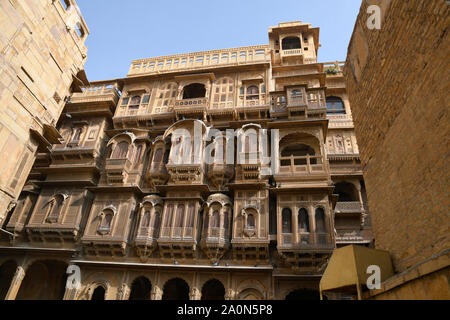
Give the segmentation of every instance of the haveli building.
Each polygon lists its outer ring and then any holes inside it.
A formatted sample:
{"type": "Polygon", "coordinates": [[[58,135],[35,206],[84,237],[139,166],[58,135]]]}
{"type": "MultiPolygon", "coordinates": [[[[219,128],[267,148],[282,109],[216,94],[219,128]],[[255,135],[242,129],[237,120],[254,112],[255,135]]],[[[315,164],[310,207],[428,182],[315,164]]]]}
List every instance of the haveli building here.
{"type": "Polygon", "coordinates": [[[318,284],[328,259],[335,248],[348,244],[371,246],[373,241],[358,148],[342,71],[343,63],[318,63],[319,29],[302,22],[288,22],[269,28],[269,45],[263,45],[181,54],[133,61],[126,78],[93,82],[81,92],[70,95],[57,126],[64,142],[38,155],[15,209],[6,219],[0,248],[1,282],[1,298],[18,299],[297,299],[318,298],[318,284]],[[66,287],[67,267],[81,270],[80,287],[66,287]],[[214,159],[211,163],[204,163],[207,153],[214,159]],[[179,162],[180,154],[188,161],[179,162]],[[231,156],[231,163],[223,159],[231,156]]]}

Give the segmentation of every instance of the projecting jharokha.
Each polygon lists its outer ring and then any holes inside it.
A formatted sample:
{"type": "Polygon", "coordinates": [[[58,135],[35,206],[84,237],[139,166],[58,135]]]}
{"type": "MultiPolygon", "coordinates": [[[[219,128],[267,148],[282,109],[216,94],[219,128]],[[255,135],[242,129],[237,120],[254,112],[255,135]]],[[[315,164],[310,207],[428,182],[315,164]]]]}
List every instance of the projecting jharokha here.
{"type": "Polygon", "coordinates": [[[277,299],[318,298],[321,275],[334,248],[349,244],[371,245],[373,241],[358,148],[340,62],[318,63],[319,29],[302,22],[288,22],[269,28],[269,44],[173,55],[132,61],[127,78],[92,82],[80,92],[71,93],[56,127],[63,139],[48,152],[39,153],[15,209],[6,217],[3,249],[9,256],[0,258],[1,266],[10,277],[1,284],[1,298],[14,299],[176,299],[277,299]],[[79,271],[79,286],[66,285],[67,267],[79,271]]]}

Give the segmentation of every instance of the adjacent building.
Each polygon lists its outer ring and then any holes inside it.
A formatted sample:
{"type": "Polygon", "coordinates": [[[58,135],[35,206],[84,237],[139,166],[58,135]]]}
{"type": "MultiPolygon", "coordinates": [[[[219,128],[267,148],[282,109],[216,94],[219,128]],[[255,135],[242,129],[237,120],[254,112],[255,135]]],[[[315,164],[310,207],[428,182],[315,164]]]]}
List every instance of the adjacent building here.
{"type": "Polygon", "coordinates": [[[42,0],[22,1],[0,1],[0,105],[0,163],[0,223],[4,222],[6,215],[11,212],[24,185],[37,153],[45,152],[55,144],[60,143],[60,136],[55,126],[71,92],[81,91],[80,87],[89,84],[83,71],[87,49],[84,44],[89,31],[75,2],[71,0],[42,0]]]}
{"type": "Polygon", "coordinates": [[[448,110],[448,91],[450,63],[448,56],[450,49],[449,29],[450,19],[449,1],[437,0],[409,2],[398,0],[379,0],[363,2],[350,43],[345,71],[345,79],[354,117],[356,135],[360,144],[361,157],[374,231],[376,248],[389,252],[396,273],[382,283],[379,290],[367,290],[361,298],[374,299],[450,299],[449,281],[450,277],[450,264],[448,138],[449,129],[448,110]],[[368,5],[378,5],[381,13],[380,29],[367,28],[368,5]]]}
{"type": "Polygon", "coordinates": [[[288,22],[269,28],[269,44],[263,45],[180,54],[133,61],[126,78],[92,82],[81,91],[72,93],[56,126],[63,140],[48,152],[39,152],[16,207],[4,223],[5,232],[0,246],[1,298],[12,299],[295,299],[318,298],[318,283],[334,248],[350,244],[371,245],[373,241],[358,147],[341,62],[318,63],[319,28],[300,22],[288,22]],[[66,285],[66,269],[80,277],[76,285],[66,285]]]}

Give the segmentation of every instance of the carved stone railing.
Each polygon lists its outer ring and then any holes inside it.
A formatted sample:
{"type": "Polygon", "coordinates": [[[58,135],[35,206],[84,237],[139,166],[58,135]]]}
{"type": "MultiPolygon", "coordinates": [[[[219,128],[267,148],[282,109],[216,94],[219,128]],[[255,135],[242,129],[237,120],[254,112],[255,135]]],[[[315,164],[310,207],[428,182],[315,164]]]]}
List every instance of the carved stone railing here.
{"type": "Polygon", "coordinates": [[[79,92],[72,93],[69,102],[71,104],[84,103],[100,101],[105,101],[110,102],[116,105],[120,97],[120,93],[117,87],[117,83],[113,82],[106,82],[102,83],[94,83],[89,87],[82,88],[83,92],[79,93],[79,92]]]}
{"type": "Polygon", "coordinates": [[[178,110],[181,108],[198,107],[202,107],[206,108],[208,105],[208,99],[206,98],[193,98],[191,99],[183,99],[177,100],[175,101],[175,105],[178,110]]]}
{"type": "Polygon", "coordinates": [[[352,201],[348,202],[338,202],[336,203],[335,212],[338,213],[359,213],[364,212],[364,209],[363,204],[358,201],[352,201]]]}
{"type": "Polygon", "coordinates": [[[278,246],[282,249],[332,249],[334,246],[331,235],[327,233],[298,233],[296,238],[294,233],[282,233],[281,244],[278,246]]]}
{"type": "Polygon", "coordinates": [[[305,174],[320,173],[325,171],[324,161],[322,156],[309,156],[311,155],[303,156],[294,156],[292,155],[288,157],[279,157],[280,161],[279,174],[305,174]]]}
{"type": "Polygon", "coordinates": [[[194,227],[162,227],[160,232],[160,236],[159,239],[161,240],[168,241],[189,240],[193,240],[194,227]]]}
{"type": "Polygon", "coordinates": [[[261,45],[257,46],[241,47],[235,48],[197,52],[182,54],[157,57],[137,60],[133,61],[129,71],[128,76],[132,76],[140,74],[151,74],[171,72],[220,67],[230,65],[240,65],[251,64],[261,62],[270,62],[270,49],[268,45],[261,45]]]}
{"type": "Polygon", "coordinates": [[[303,52],[301,48],[296,49],[282,50],[281,51],[281,55],[284,56],[301,55],[303,54],[303,52]]]}

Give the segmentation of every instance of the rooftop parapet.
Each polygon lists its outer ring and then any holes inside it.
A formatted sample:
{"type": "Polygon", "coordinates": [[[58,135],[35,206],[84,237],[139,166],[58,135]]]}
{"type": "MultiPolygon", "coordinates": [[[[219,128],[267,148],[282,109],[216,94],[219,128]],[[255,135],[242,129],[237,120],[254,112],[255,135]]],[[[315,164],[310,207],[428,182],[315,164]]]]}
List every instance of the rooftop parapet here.
{"type": "Polygon", "coordinates": [[[259,63],[270,63],[270,49],[268,45],[259,45],[253,46],[214,50],[172,55],[143,59],[133,60],[129,72],[127,76],[130,77],[140,75],[149,75],[181,71],[185,72],[188,71],[201,69],[243,65],[259,63]]]}

